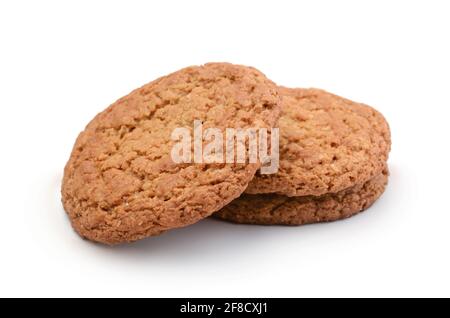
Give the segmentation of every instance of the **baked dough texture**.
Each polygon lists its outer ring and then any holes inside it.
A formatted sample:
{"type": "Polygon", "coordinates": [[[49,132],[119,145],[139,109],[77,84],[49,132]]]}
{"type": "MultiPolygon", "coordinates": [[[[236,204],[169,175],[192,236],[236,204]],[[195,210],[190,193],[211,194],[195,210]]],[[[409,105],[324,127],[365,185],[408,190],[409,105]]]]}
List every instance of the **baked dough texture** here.
{"type": "Polygon", "coordinates": [[[244,224],[277,225],[299,225],[322,222],[333,221],[350,217],[370,207],[381,195],[384,191],[386,187],[388,179],[388,174],[386,170],[384,172],[366,182],[341,191],[333,194],[326,194],[318,197],[310,196],[291,197],[275,194],[244,194],[218,212],[214,214],[215,217],[232,222],[244,224]]]}
{"type": "Polygon", "coordinates": [[[223,63],[212,63],[201,66],[189,67],[149,83],[117,101],[95,117],[78,137],[65,170],[62,186],[62,202],[74,228],[82,237],[102,243],[113,244],[133,241],[192,224],[208,216],[236,198],[243,192],[259,167],[260,163],[232,164],[174,164],[169,153],[175,141],[170,140],[173,128],[186,127],[192,130],[194,120],[202,120],[204,128],[270,128],[275,125],[280,113],[281,103],[277,87],[260,72],[253,68],[223,63]]]}
{"type": "Polygon", "coordinates": [[[391,143],[389,126],[383,116],[370,106],[354,102],[319,89],[296,89],[280,87],[279,91],[283,98],[282,114],[279,121],[280,135],[280,167],[278,173],[267,175],[257,173],[245,192],[249,194],[276,193],[288,196],[302,196],[313,195],[318,196],[328,193],[336,193],[357,184],[363,183],[381,173],[388,158],[391,143]]]}

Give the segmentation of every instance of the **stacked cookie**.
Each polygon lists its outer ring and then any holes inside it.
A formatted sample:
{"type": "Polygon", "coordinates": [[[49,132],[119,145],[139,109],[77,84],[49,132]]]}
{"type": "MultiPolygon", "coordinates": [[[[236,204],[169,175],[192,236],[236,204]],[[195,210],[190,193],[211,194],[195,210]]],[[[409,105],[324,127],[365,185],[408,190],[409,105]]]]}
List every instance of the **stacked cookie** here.
{"type": "Polygon", "coordinates": [[[214,215],[220,218],[240,223],[261,224],[283,224],[296,225],[326,221],[331,221],[348,217],[369,207],[384,191],[388,178],[387,161],[390,148],[390,131],[387,123],[381,114],[369,106],[351,101],[318,89],[293,89],[280,87],[279,91],[283,98],[283,108],[279,126],[281,132],[280,143],[280,165],[278,173],[271,175],[256,175],[243,195],[214,215]]]}
{"type": "Polygon", "coordinates": [[[187,226],[213,214],[220,218],[241,223],[270,224],[299,224],[333,220],[349,216],[366,208],[382,194],[387,182],[387,158],[390,147],[389,127],[383,117],[370,107],[352,102],[320,90],[292,89],[278,87],[255,68],[224,63],[211,63],[201,66],[189,67],[151,82],[120,99],[94,118],[79,136],[65,169],[62,187],[62,202],[74,228],[82,237],[106,244],[129,242],[160,234],[171,229],[187,226]],[[265,129],[280,127],[280,166],[277,174],[265,175],[258,173],[262,162],[221,163],[175,162],[172,157],[175,142],[173,132],[180,127],[188,127],[195,134],[194,121],[201,122],[203,129],[213,128],[220,131],[228,129],[265,129]]]}

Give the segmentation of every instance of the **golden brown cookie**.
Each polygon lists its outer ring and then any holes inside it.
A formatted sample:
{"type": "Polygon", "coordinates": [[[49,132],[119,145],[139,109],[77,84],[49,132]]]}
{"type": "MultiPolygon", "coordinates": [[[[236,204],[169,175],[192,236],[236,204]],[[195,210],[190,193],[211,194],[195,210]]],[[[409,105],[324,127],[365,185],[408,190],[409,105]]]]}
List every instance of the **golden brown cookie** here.
{"type": "Polygon", "coordinates": [[[290,196],[321,195],[332,192],[337,192],[368,180],[380,174],[387,160],[391,142],[388,124],[382,115],[374,109],[366,105],[354,102],[318,89],[293,89],[280,87],[279,90],[283,97],[283,104],[282,115],[279,121],[280,135],[280,167],[278,173],[269,175],[257,174],[245,192],[249,194],[274,193],[290,196]]]}
{"type": "Polygon", "coordinates": [[[203,66],[189,67],[149,83],[120,99],[94,118],[79,136],[66,166],[62,187],[62,202],[75,230],[82,236],[88,239],[108,244],[128,242],[159,234],[167,230],[192,224],[220,209],[243,192],[259,167],[260,163],[246,164],[201,164],[195,163],[175,164],[170,155],[173,144],[171,134],[175,128],[186,127],[192,130],[194,120],[201,120],[205,128],[270,128],[275,124],[280,112],[280,98],[275,85],[254,68],[223,63],[211,63],[203,66]]]}
{"type": "Polygon", "coordinates": [[[247,224],[276,225],[298,225],[338,220],[346,218],[356,214],[370,207],[381,195],[384,191],[388,180],[388,173],[384,172],[364,183],[339,192],[334,194],[326,194],[318,197],[312,196],[291,197],[275,194],[244,194],[218,212],[213,216],[232,222],[247,224]]]}

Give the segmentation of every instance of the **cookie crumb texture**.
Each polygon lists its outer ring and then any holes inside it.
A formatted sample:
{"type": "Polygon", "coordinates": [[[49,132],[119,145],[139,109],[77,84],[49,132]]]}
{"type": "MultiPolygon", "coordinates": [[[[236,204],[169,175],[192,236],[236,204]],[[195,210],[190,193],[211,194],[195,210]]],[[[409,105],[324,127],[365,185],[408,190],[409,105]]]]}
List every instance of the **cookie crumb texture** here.
{"type": "Polygon", "coordinates": [[[283,100],[282,114],[279,121],[280,135],[280,167],[278,173],[270,175],[262,175],[258,173],[247,188],[246,193],[252,194],[275,193],[290,196],[322,195],[328,193],[335,193],[373,178],[381,173],[388,158],[391,143],[389,126],[383,116],[373,108],[366,105],[354,102],[319,89],[295,89],[279,87],[283,100]]]}
{"type": "Polygon", "coordinates": [[[261,73],[253,68],[223,63],[212,63],[202,66],[189,67],[151,82],[120,99],[94,118],[79,136],[65,169],[62,187],[62,202],[75,230],[84,238],[107,244],[114,244],[133,241],[161,233],[167,230],[192,224],[220,209],[243,192],[259,167],[259,164],[174,164],[170,156],[172,146],[171,135],[174,128],[185,127],[192,129],[194,119],[202,120],[204,129],[214,127],[221,129],[229,128],[270,128],[276,123],[280,112],[280,99],[276,86],[261,73]]]}
{"type": "Polygon", "coordinates": [[[327,194],[317,197],[312,196],[296,197],[291,197],[275,194],[256,194],[258,195],[244,194],[218,212],[214,214],[215,217],[236,223],[249,224],[272,225],[298,225],[332,221],[347,218],[356,214],[368,208],[381,196],[385,189],[388,181],[388,175],[386,171],[361,185],[357,185],[350,188],[334,194],[327,194]]]}

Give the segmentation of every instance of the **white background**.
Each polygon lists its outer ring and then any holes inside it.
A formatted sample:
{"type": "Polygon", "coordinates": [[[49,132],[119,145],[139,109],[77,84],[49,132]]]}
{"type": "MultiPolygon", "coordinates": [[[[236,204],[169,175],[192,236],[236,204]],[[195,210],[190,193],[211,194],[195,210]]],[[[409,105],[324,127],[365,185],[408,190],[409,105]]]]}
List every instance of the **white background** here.
{"type": "Polygon", "coordinates": [[[0,5],[0,113],[1,163],[0,186],[0,296],[204,296],[242,297],[359,296],[450,296],[450,243],[449,163],[450,9],[448,1],[227,1],[2,1],[0,5]],[[60,184],[64,166],[77,135],[92,117],[118,98],[144,83],[185,66],[205,63],[210,61],[225,61],[256,66],[277,83],[295,87],[318,87],[374,106],[386,116],[392,128],[393,146],[390,159],[391,179],[386,193],[369,211],[346,221],[299,227],[267,227],[236,225],[210,220],[133,244],[111,248],[83,241],[73,232],[60,203],[60,184]]]}

